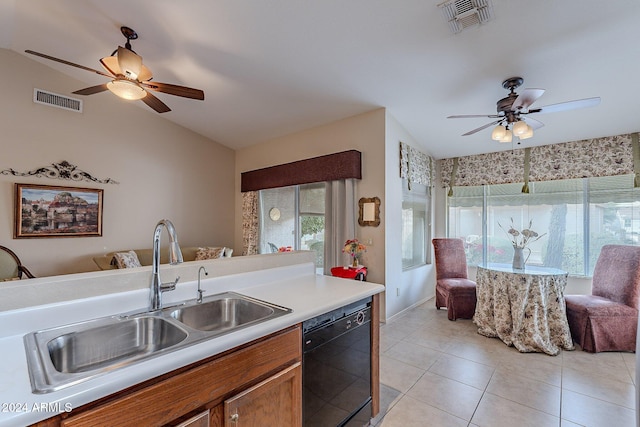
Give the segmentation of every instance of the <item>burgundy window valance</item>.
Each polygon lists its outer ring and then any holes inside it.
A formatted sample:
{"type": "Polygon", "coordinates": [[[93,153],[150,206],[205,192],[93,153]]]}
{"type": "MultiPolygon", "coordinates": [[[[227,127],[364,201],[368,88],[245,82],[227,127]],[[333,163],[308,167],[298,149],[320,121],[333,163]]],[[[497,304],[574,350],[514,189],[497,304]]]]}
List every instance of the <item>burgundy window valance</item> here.
{"type": "Polygon", "coordinates": [[[241,173],[241,191],[243,192],[311,183],[353,178],[362,179],[361,166],[361,152],[354,150],[346,151],[312,158],[250,171],[241,173]]]}

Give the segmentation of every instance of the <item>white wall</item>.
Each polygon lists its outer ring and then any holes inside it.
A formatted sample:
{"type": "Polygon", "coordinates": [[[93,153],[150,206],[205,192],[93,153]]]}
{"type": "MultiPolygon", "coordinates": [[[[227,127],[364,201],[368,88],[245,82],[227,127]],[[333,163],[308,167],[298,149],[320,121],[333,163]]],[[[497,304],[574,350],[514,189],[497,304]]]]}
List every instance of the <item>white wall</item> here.
{"type": "MultiPolygon", "coordinates": [[[[354,149],[362,152],[362,179],[356,183],[356,198],[378,196],[381,200],[381,225],[377,227],[362,227],[356,224],[356,238],[366,242],[370,238],[373,243],[364,256],[364,262],[368,269],[368,281],[384,284],[385,276],[385,259],[384,212],[385,200],[384,169],[385,161],[384,141],[385,109],[376,110],[303,131],[240,150],[236,151],[236,210],[238,219],[242,217],[242,199],[240,191],[240,173],[252,170],[343,151],[354,149]]],[[[241,251],[242,245],[242,225],[240,221],[236,223],[235,238],[235,246],[241,251]]]]}
{"type": "MultiPolygon", "coordinates": [[[[386,275],[385,280],[386,288],[384,300],[386,317],[388,319],[417,304],[435,295],[435,264],[430,264],[403,271],[402,267],[401,246],[402,182],[399,172],[400,159],[399,154],[399,145],[401,141],[422,151],[426,151],[402,126],[388,111],[386,117],[385,140],[385,186],[386,200],[385,209],[386,213],[385,222],[386,260],[386,275]]],[[[432,202],[432,218],[434,209],[438,209],[432,202]]],[[[431,251],[432,246],[430,240],[427,244],[431,251]]]]}
{"type": "MultiPolygon", "coordinates": [[[[85,97],[71,95],[72,91],[91,85],[70,78],[44,65],[9,50],[0,49],[0,91],[3,100],[0,104],[0,170],[12,169],[24,172],[65,160],[98,178],[112,178],[121,183],[116,185],[43,178],[0,175],[0,245],[10,247],[36,276],[44,276],[89,271],[97,269],[91,258],[115,250],[151,247],[154,227],[160,218],[172,219],[182,246],[210,245],[233,246],[234,208],[234,154],[232,150],[170,122],[141,103],[131,104],[107,92],[85,97]],[[104,189],[103,237],[13,239],[14,215],[14,183],[97,188],[104,189]],[[84,100],[84,112],[80,114],[32,103],[34,87],[84,100]]],[[[173,96],[159,94],[170,107],[173,96]]]]}

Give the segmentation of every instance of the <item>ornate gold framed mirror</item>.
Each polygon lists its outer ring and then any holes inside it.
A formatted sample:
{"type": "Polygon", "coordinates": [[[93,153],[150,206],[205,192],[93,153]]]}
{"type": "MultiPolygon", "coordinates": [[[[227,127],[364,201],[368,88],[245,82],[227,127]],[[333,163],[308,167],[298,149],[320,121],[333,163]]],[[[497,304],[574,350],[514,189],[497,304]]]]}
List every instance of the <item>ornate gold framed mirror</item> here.
{"type": "Polygon", "coordinates": [[[372,226],[377,227],[380,223],[380,200],[377,196],[372,198],[360,198],[359,203],[359,215],[358,222],[360,226],[372,226]]]}

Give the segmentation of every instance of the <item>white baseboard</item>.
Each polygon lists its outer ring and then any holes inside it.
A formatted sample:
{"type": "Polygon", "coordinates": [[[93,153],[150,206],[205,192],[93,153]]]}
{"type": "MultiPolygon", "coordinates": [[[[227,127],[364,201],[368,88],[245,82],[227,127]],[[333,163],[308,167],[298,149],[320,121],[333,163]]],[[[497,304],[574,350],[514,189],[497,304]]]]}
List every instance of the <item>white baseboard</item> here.
{"type": "Polygon", "coordinates": [[[395,320],[402,316],[403,314],[412,309],[423,304],[428,301],[433,299],[435,297],[435,293],[434,295],[429,296],[417,302],[388,318],[384,321],[381,323],[391,323],[395,320]]]}

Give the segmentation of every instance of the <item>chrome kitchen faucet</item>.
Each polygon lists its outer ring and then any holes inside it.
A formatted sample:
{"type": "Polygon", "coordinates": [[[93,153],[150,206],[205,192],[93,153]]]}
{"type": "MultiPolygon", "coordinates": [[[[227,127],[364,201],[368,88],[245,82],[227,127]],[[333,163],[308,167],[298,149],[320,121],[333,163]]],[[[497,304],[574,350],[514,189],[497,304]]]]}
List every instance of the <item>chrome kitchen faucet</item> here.
{"type": "Polygon", "coordinates": [[[169,246],[169,264],[173,265],[178,264],[183,262],[183,257],[177,240],[177,236],[173,224],[168,219],[163,219],[158,222],[154,231],[153,244],[152,275],[150,285],[150,311],[158,310],[162,308],[162,292],[174,290],[180,278],[179,275],[174,282],[162,283],[160,279],[159,269],[160,263],[160,238],[163,227],[167,229],[170,241],[169,246]]]}

